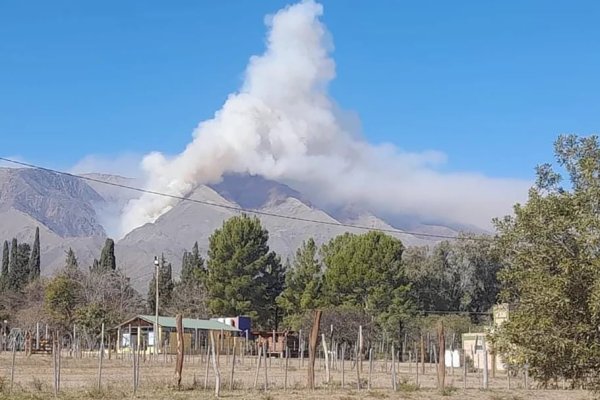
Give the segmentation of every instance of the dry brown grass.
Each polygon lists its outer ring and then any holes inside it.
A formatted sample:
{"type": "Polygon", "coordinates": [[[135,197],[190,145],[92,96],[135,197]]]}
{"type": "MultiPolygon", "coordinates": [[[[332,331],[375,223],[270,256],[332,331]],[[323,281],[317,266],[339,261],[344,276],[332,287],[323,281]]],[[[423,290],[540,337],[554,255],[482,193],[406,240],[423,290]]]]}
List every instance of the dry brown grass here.
{"type": "MultiPolygon", "coordinates": [[[[264,391],[264,369],[260,370],[257,390],[253,389],[256,367],[256,359],[248,357],[236,363],[234,391],[229,391],[231,362],[223,356],[220,360],[220,368],[222,387],[222,398],[228,399],[289,400],[312,399],[350,400],[359,399],[409,399],[416,400],[452,398],[456,399],[513,400],[537,399],[552,400],[581,400],[594,398],[589,392],[574,390],[523,390],[521,380],[512,379],[513,389],[508,390],[506,376],[500,372],[496,378],[490,378],[490,390],[481,390],[481,375],[470,374],[467,381],[467,390],[463,389],[462,371],[455,371],[455,376],[449,374],[446,378],[447,389],[442,392],[436,389],[436,376],[433,368],[426,365],[426,375],[420,374],[417,387],[414,365],[400,364],[398,391],[392,392],[390,366],[382,362],[373,363],[372,390],[357,390],[356,371],[348,361],[345,365],[345,388],[341,389],[341,365],[332,371],[330,384],[325,383],[325,369],[317,361],[316,378],[318,389],[314,391],[305,388],[307,362],[303,367],[297,359],[290,360],[288,372],[288,391],[284,390],[284,365],[277,359],[270,359],[268,373],[268,392],[264,391]]],[[[60,399],[119,399],[132,397],[132,362],[128,359],[103,360],[102,390],[97,389],[98,359],[94,358],[72,359],[65,354],[62,359],[60,399]]],[[[174,360],[161,358],[157,360],[151,359],[142,360],[140,368],[140,385],[136,398],[147,399],[194,399],[213,398],[214,375],[211,367],[209,374],[209,389],[203,390],[206,365],[199,357],[185,359],[182,388],[173,387],[174,360]]],[[[26,357],[22,354],[17,354],[12,395],[7,394],[10,383],[11,356],[4,352],[0,357],[0,398],[29,399],[53,398],[53,370],[50,356],[38,355],[26,357]]],[[[365,361],[361,380],[368,380],[368,365],[365,361]]]]}

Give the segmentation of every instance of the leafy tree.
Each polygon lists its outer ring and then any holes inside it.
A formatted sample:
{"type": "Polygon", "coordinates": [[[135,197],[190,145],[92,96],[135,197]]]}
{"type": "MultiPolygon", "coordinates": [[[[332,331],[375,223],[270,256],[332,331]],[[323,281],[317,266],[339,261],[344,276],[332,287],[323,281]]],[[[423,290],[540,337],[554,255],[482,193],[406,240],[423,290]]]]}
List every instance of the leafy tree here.
{"type": "Polygon", "coordinates": [[[410,248],[404,253],[403,258],[407,275],[412,284],[413,298],[419,309],[427,311],[433,310],[440,311],[466,311],[483,312],[487,311],[495,304],[497,295],[499,291],[499,285],[496,275],[502,266],[492,238],[488,236],[479,236],[462,234],[456,242],[444,241],[438,244],[430,251],[426,248],[410,248]]]}
{"type": "MultiPolygon", "coordinates": [[[[163,254],[161,257],[159,265],[159,308],[159,312],[163,312],[168,309],[171,303],[174,287],[174,283],[172,277],[172,267],[171,263],[168,263],[163,254]]],[[[154,275],[151,281],[150,280],[147,301],[150,312],[155,312],[156,296],[156,279],[154,275]]]]}
{"type": "Polygon", "coordinates": [[[284,324],[294,330],[299,329],[305,315],[307,311],[315,309],[318,305],[321,297],[322,277],[322,267],[320,262],[317,258],[318,247],[312,238],[307,241],[303,242],[302,246],[296,251],[296,255],[292,266],[286,270],[285,281],[285,288],[281,294],[277,299],[278,304],[285,314],[284,324]]]}
{"type": "Polygon", "coordinates": [[[324,296],[327,303],[333,306],[348,306],[363,310],[369,315],[375,318],[377,323],[389,332],[398,332],[402,330],[403,324],[412,311],[409,293],[410,285],[406,277],[401,260],[404,247],[400,241],[388,235],[378,232],[370,232],[362,235],[346,234],[334,238],[328,243],[322,247],[322,258],[326,267],[323,282],[324,296]]]}
{"type": "Polygon", "coordinates": [[[102,271],[112,271],[116,270],[116,261],[115,254],[114,243],[113,239],[107,238],[104,246],[101,252],[100,260],[99,262],[99,266],[102,271]]]}
{"type": "Polygon", "coordinates": [[[39,231],[39,227],[36,227],[35,237],[31,254],[29,261],[28,271],[29,269],[30,280],[34,280],[39,278],[40,274],[40,268],[41,264],[40,255],[40,244],[39,231]]]}
{"type": "Polygon", "coordinates": [[[209,239],[207,288],[209,295],[209,310],[213,315],[226,316],[247,315],[255,319],[258,326],[265,328],[274,328],[277,324],[277,313],[276,298],[281,292],[283,281],[283,276],[280,259],[274,252],[269,251],[268,240],[268,231],[262,227],[258,218],[251,218],[246,215],[234,217],[224,222],[222,227],[214,232],[209,239]]]}
{"type": "Polygon", "coordinates": [[[63,329],[70,330],[76,319],[76,314],[78,306],[83,302],[83,288],[81,283],[83,279],[83,275],[78,268],[78,263],[75,254],[71,248],[68,249],[64,268],[52,279],[48,283],[45,289],[44,300],[45,308],[55,326],[63,329]]]}
{"type": "Polygon", "coordinates": [[[75,319],[77,305],[80,303],[80,287],[79,283],[66,275],[60,274],[48,282],[45,292],[45,308],[55,324],[63,329],[71,329],[75,319]]]}
{"type": "Polygon", "coordinates": [[[575,385],[581,383],[590,388],[600,389],[600,346],[600,257],[598,242],[600,235],[600,148],[597,136],[581,137],[570,135],[559,137],[555,144],[555,151],[559,166],[568,172],[569,181],[566,186],[561,186],[561,176],[549,165],[538,166],[536,185],[530,189],[528,202],[514,206],[514,215],[496,221],[499,237],[498,242],[507,267],[500,274],[503,289],[501,298],[511,304],[509,320],[503,324],[495,338],[498,346],[508,359],[514,362],[529,362],[531,374],[543,384],[564,377],[575,385]]]}

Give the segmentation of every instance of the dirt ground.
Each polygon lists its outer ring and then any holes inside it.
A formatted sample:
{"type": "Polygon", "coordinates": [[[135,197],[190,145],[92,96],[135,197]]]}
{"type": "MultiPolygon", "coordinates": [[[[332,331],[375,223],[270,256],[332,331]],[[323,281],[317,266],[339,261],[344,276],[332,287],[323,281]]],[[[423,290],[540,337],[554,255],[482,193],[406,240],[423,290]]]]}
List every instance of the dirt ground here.
{"type": "MultiPolygon", "coordinates": [[[[332,399],[341,400],[364,399],[439,399],[451,397],[461,399],[517,400],[522,399],[575,400],[593,399],[589,392],[578,390],[564,390],[559,382],[559,388],[551,390],[538,389],[534,382],[530,382],[530,388],[526,391],[522,378],[512,378],[508,390],[508,380],[505,372],[498,372],[494,378],[490,376],[489,390],[482,390],[482,373],[469,373],[465,390],[462,369],[448,369],[446,379],[446,391],[437,390],[437,377],[433,365],[425,364],[425,376],[419,367],[418,386],[415,364],[401,363],[396,365],[398,380],[397,391],[392,390],[392,367],[389,361],[380,360],[373,363],[371,373],[371,389],[369,390],[369,361],[363,361],[361,377],[361,390],[357,386],[357,371],[350,361],[342,363],[338,362],[331,368],[329,384],[323,360],[318,360],[316,367],[316,390],[306,390],[307,360],[289,359],[287,371],[287,391],[285,387],[285,361],[276,358],[268,360],[266,374],[263,362],[257,376],[257,357],[238,358],[235,363],[234,376],[234,390],[230,390],[232,363],[231,358],[223,356],[219,360],[219,372],[221,379],[221,397],[228,399],[332,399]],[[267,380],[267,391],[263,388],[267,380]]],[[[98,373],[99,361],[97,357],[71,358],[65,351],[61,358],[59,398],[72,399],[126,398],[133,396],[133,361],[130,357],[103,359],[102,368],[101,389],[98,391],[98,373]]],[[[174,387],[174,356],[161,356],[157,359],[149,357],[140,361],[139,384],[135,397],[145,399],[193,399],[214,398],[215,374],[209,364],[207,386],[204,390],[207,363],[200,356],[192,357],[186,356],[181,389],[174,387]]],[[[15,354],[14,375],[11,391],[12,354],[0,353],[0,398],[31,399],[54,398],[52,355],[34,355],[27,357],[22,353],[15,354]]]]}

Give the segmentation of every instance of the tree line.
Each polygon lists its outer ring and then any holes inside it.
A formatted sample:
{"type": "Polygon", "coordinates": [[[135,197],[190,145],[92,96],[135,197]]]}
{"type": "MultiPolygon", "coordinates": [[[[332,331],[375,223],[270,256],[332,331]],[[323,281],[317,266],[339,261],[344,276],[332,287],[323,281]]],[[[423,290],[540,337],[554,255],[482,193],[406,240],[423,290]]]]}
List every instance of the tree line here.
{"type": "MultiPolygon", "coordinates": [[[[318,308],[324,310],[323,324],[334,326],[336,337],[353,341],[358,323],[371,332],[382,332],[391,340],[400,340],[403,334],[425,332],[434,326],[432,314],[446,312],[472,313],[472,318],[454,317],[446,319],[458,333],[477,320],[474,316],[487,311],[499,300],[510,306],[509,320],[492,331],[491,344],[514,369],[528,364],[530,374],[544,385],[564,379],[572,385],[599,389],[600,327],[600,144],[596,136],[582,137],[567,135],[556,140],[555,149],[558,169],[546,163],[537,167],[537,178],[525,203],[515,205],[513,215],[495,219],[495,235],[466,235],[428,247],[405,247],[400,239],[375,231],[362,234],[342,234],[319,246],[313,239],[307,239],[291,258],[283,260],[268,247],[269,234],[257,218],[243,215],[226,220],[210,237],[206,260],[201,254],[197,243],[183,254],[180,279],[174,279],[172,265],[163,255],[159,261],[160,314],[180,313],[192,317],[249,315],[253,318],[254,327],[266,329],[305,329],[311,311],[318,308]]],[[[114,256],[114,242],[108,238],[98,259],[87,268],[80,268],[72,249],[67,253],[65,266],[49,278],[40,278],[39,230],[33,244],[4,241],[1,274],[0,316],[23,328],[41,320],[65,330],[75,323],[91,331],[97,330],[100,322],[114,324],[138,312],[154,312],[155,281],[150,282],[147,299],[133,289],[130,279],[122,273],[114,256]]]]}

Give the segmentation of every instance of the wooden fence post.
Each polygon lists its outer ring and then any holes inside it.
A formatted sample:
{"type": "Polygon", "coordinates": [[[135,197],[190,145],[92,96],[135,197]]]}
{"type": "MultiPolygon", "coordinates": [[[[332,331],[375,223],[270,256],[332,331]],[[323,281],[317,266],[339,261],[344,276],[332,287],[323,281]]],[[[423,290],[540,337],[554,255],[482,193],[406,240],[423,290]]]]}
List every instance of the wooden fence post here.
{"type": "Polygon", "coordinates": [[[260,368],[261,364],[262,352],[262,348],[259,347],[258,355],[258,359],[256,365],[256,369],[254,383],[253,388],[255,389],[257,388],[259,373],[260,368]]]}
{"type": "Polygon", "coordinates": [[[233,346],[233,352],[231,369],[230,382],[230,390],[234,390],[234,380],[235,368],[236,356],[237,338],[234,337],[233,346]]]}
{"type": "Polygon", "coordinates": [[[178,388],[180,388],[182,377],[182,372],[184,360],[184,335],[182,318],[182,314],[177,314],[176,317],[177,346],[177,353],[175,371],[175,377],[176,383],[178,388]]]}
{"type": "Polygon", "coordinates": [[[99,350],[100,352],[99,357],[98,374],[98,378],[97,387],[98,391],[102,391],[101,390],[102,368],[104,351],[104,333],[105,325],[106,324],[102,323],[101,328],[101,334],[99,350]]]}
{"type": "Polygon", "coordinates": [[[395,391],[397,390],[397,374],[396,370],[395,347],[393,343],[392,345],[392,390],[395,391]]]}
{"type": "Polygon", "coordinates": [[[329,384],[330,382],[330,372],[329,355],[326,341],[325,334],[322,334],[322,343],[324,354],[325,359],[326,379],[326,383],[329,384]]]}
{"type": "Polygon", "coordinates": [[[219,398],[220,392],[220,373],[217,365],[215,344],[214,333],[213,331],[210,331],[211,347],[211,351],[213,356],[212,360],[212,364],[215,375],[215,396],[219,398]]]}
{"type": "Polygon", "coordinates": [[[369,348],[369,366],[368,385],[368,390],[371,390],[372,386],[372,371],[373,367],[372,352],[373,348],[369,348]]]}
{"type": "Polygon", "coordinates": [[[12,343],[12,353],[11,372],[9,395],[12,391],[14,380],[15,367],[16,349],[16,338],[13,338],[12,343]]]}
{"type": "Polygon", "coordinates": [[[341,386],[343,390],[345,387],[345,354],[346,344],[345,342],[342,346],[341,357],[342,357],[341,364],[341,386]]]}
{"type": "Polygon", "coordinates": [[[315,310],[313,318],[313,322],[310,334],[309,341],[309,361],[307,383],[309,388],[313,390],[315,389],[315,374],[314,369],[316,357],[317,346],[320,323],[322,315],[322,310],[315,310]]]}
{"type": "Polygon", "coordinates": [[[440,323],[438,334],[439,346],[439,354],[438,373],[439,389],[443,391],[445,387],[445,334],[444,329],[443,322],[440,323]]]}

